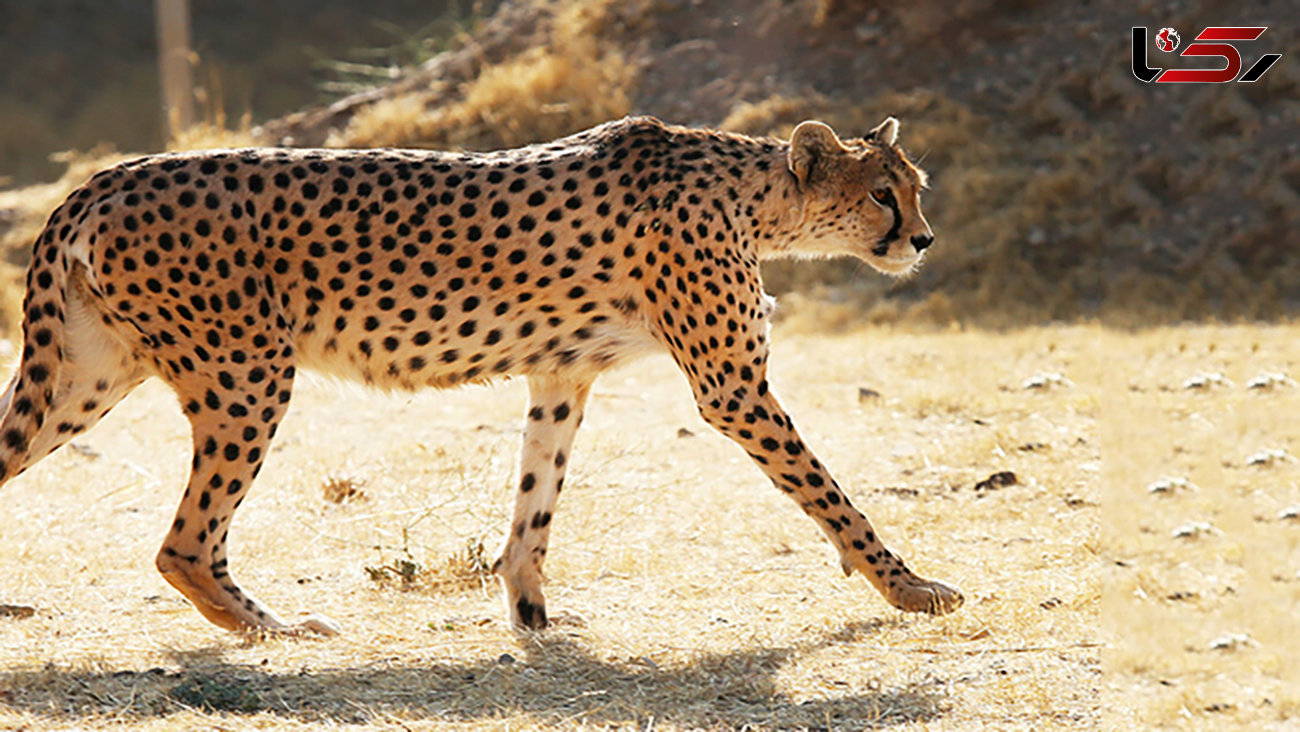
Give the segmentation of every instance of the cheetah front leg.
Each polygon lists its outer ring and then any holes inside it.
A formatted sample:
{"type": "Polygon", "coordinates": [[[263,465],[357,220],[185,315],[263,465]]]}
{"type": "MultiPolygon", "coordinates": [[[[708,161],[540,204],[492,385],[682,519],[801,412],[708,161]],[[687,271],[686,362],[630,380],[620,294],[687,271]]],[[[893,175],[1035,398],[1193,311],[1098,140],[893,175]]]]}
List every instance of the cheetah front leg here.
{"type": "Polygon", "coordinates": [[[846,576],[857,570],[894,606],[907,611],[943,615],[959,608],[964,600],[960,592],[939,582],[923,579],[907,568],[902,560],[883,545],[869,520],[853,506],[828,471],[801,440],[790,417],[785,413],[766,381],[766,351],[757,347],[753,353],[713,353],[716,369],[696,369],[692,383],[701,414],[708,423],[742,446],[779,489],[795,500],[806,514],[813,518],[839,552],[846,576]]]}
{"type": "Polygon", "coordinates": [[[581,421],[591,382],[587,380],[573,380],[555,376],[530,376],[528,380],[530,401],[525,423],[521,460],[520,481],[510,533],[501,556],[494,565],[494,570],[502,579],[511,620],[516,627],[537,630],[545,629],[547,623],[544,598],[541,590],[542,568],[547,552],[550,524],[557,498],[561,490],[573,440],[581,421]]]}

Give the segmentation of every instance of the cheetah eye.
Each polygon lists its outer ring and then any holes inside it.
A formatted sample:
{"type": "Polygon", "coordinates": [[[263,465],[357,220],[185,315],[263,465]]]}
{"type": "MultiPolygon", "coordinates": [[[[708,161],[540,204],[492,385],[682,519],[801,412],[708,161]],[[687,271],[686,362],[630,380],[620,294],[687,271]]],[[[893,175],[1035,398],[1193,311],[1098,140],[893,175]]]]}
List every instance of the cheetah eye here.
{"type": "Polygon", "coordinates": [[[872,191],[871,194],[872,198],[878,203],[882,205],[887,205],[892,198],[892,194],[888,188],[881,188],[872,191]]]}

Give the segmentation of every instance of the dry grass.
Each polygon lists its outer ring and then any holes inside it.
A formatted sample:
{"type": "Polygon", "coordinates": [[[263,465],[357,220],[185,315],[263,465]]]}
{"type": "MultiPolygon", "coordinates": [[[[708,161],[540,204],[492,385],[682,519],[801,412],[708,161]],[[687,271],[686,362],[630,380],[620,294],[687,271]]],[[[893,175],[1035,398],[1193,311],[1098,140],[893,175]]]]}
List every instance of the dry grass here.
{"type": "Polygon", "coordinates": [[[0,600],[35,606],[34,618],[0,618],[0,727],[299,728],[355,724],[374,728],[519,727],[793,728],[1074,729],[1098,725],[1100,572],[1096,558],[1099,462],[1097,376],[1109,367],[1094,329],[1076,327],[1005,334],[871,330],[835,337],[778,333],[772,380],[807,438],[891,543],[922,573],[952,581],[967,591],[967,606],[938,620],[893,612],[861,579],[844,580],[832,551],[811,522],[770,486],[742,452],[699,422],[684,382],[667,359],[655,357],[598,381],[554,528],[547,591],[556,626],[542,636],[514,636],[507,627],[496,583],[413,591],[371,580],[366,570],[410,557],[436,579],[465,571],[475,538],[500,536],[507,527],[524,384],[393,397],[306,379],[232,539],[235,574],[276,608],[329,613],[346,628],[340,639],[246,642],[211,627],[154,573],[150,559],[168,524],[187,470],[188,432],[171,396],[155,381],[144,386],[98,427],[5,489],[0,600]],[[1020,382],[1041,372],[1061,372],[1074,384],[1027,392],[1020,382]],[[325,496],[326,476],[364,490],[363,498],[336,503],[325,496]],[[1018,484],[976,491],[976,483],[1008,469],[1018,484]]]}
{"type": "Polygon", "coordinates": [[[1105,459],[1102,538],[1106,589],[1102,615],[1108,650],[1104,655],[1106,709],[1114,711],[1113,728],[1166,727],[1189,729],[1291,729],[1300,721],[1300,638],[1295,634],[1296,608],[1300,606],[1300,515],[1300,471],[1294,456],[1300,453],[1300,393],[1292,382],[1253,390],[1248,384],[1262,373],[1300,373],[1300,330],[1293,327],[1222,328],[1200,327],[1151,331],[1138,338],[1107,337],[1107,347],[1120,350],[1123,367],[1110,371],[1105,378],[1103,445],[1105,459]],[[1169,477],[1189,482],[1152,493],[1147,486],[1169,477]],[[1204,388],[1185,388],[1183,383],[1201,375],[1204,388]]]}
{"type": "Polygon", "coordinates": [[[603,46],[590,32],[590,26],[601,21],[602,3],[566,3],[556,19],[556,29],[548,44],[530,49],[502,63],[487,66],[448,103],[437,86],[383,99],[356,114],[344,129],[328,137],[327,145],[341,147],[422,147],[484,149],[510,147],[551,140],[626,114],[630,109],[629,93],[635,77],[634,70],[617,51],[603,46]]]}

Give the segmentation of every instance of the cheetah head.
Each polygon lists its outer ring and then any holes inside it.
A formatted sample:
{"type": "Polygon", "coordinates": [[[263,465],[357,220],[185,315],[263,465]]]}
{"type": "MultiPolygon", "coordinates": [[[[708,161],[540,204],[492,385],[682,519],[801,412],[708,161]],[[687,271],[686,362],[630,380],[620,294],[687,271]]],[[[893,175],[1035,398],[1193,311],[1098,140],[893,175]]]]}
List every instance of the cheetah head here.
{"type": "Polygon", "coordinates": [[[907,159],[897,143],[898,121],[891,116],[861,139],[841,140],[827,124],[809,120],[798,125],[791,136],[788,165],[796,181],[798,222],[790,249],[793,254],[851,255],[863,260],[882,273],[898,276],[908,273],[918,265],[934,236],[920,208],[920,192],[926,185],[926,175],[907,159]]]}

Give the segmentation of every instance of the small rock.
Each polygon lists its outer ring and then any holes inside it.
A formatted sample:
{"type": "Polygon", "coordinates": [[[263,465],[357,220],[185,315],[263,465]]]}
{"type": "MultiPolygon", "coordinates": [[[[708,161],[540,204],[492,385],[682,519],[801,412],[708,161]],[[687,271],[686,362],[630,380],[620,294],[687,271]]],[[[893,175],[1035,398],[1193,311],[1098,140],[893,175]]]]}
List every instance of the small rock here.
{"type": "Polygon", "coordinates": [[[1291,457],[1285,449],[1273,448],[1265,448],[1247,457],[1246,461],[1247,465],[1256,466],[1266,466],[1281,462],[1291,461],[1291,457]]]}
{"type": "Polygon", "coordinates": [[[974,492],[980,492],[991,491],[1010,486],[1017,485],[1019,481],[1015,473],[1011,471],[1001,471],[991,475],[987,478],[974,484],[974,492]]]}
{"type": "Polygon", "coordinates": [[[882,397],[881,393],[873,389],[865,387],[860,387],[858,390],[858,401],[861,403],[869,402],[881,399],[882,397]]]}
{"type": "Polygon", "coordinates": [[[72,443],[69,443],[68,448],[77,453],[89,459],[98,459],[102,455],[92,448],[84,444],[77,442],[72,443]]]}
{"type": "Polygon", "coordinates": [[[31,606],[11,604],[0,604],[0,617],[11,617],[21,619],[29,618],[35,616],[36,608],[31,606]]]}
{"type": "Polygon", "coordinates": [[[1279,520],[1286,520],[1295,521],[1300,520],[1300,504],[1293,505],[1280,510],[1277,516],[1279,520]]]}
{"type": "Polygon", "coordinates": [[[693,437],[694,433],[690,430],[683,427],[678,429],[677,434],[676,432],[678,438],[686,438],[693,437]]]}
{"type": "Polygon", "coordinates": [[[1044,390],[1057,387],[1069,386],[1070,382],[1059,372],[1042,372],[1031,377],[1022,382],[1021,388],[1027,390],[1044,390]]]}
{"type": "Polygon", "coordinates": [[[1156,495],[1171,495],[1177,492],[1193,491],[1197,489],[1186,477],[1164,477],[1148,485],[1146,489],[1149,494],[1156,495]]]}
{"type": "Polygon", "coordinates": [[[511,655],[507,653],[503,653],[497,658],[497,663],[503,665],[509,665],[515,663],[516,659],[511,655]]]}
{"type": "Polygon", "coordinates": [[[1279,372],[1263,372],[1250,380],[1247,384],[1247,389],[1265,391],[1284,386],[1291,387],[1296,386],[1297,382],[1290,378],[1285,373],[1279,372]]]}
{"type": "Polygon", "coordinates": [[[881,38],[884,32],[883,28],[878,25],[867,23],[862,23],[855,27],[855,35],[860,42],[867,43],[873,42],[881,38]]]}
{"type": "Polygon", "coordinates": [[[1060,598],[1052,597],[1040,603],[1041,609],[1050,610],[1060,607],[1064,603],[1060,598]]]}
{"type": "Polygon", "coordinates": [[[1192,521],[1175,528],[1172,534],[1174,538],[1187,539],[1196,539],[1206,535],[1217,533],[1217,529],[1209,522],[1200,522],[1192,521]]]}
{"type": "Polygon", "coordinates": [[[1210,641],[1209,646],[1210,650],[1223,651],[1233,651],[1245,647],[1253,646],[1257,643],[1247,633],[1229,633],[1221,636],[1210,641]]]}
{"type": "Polygon", "coordinates": [[[1220,372],[1202,372],[1192,376],[1182,382],[1181,388],[1185,390],[1206,390],[1215,387],[1222,387],[1231,384],[1220,372]]]}

